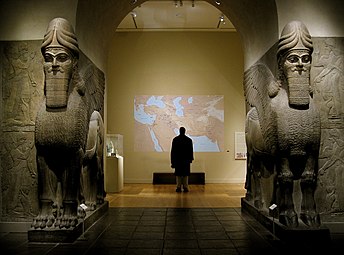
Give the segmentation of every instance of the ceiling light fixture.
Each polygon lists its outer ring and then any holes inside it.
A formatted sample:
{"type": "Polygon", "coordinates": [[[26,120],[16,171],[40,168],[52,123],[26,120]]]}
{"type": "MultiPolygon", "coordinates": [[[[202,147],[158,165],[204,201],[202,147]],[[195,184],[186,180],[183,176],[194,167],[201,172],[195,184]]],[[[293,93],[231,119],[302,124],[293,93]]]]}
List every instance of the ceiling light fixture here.
{"type": "Polygon", "coordinates": [[[219,18],[219,19],[218,23],[217,28],[219,28],[222,22],[223,25],[225,25],[225,21],[224,16],[222,13],[219,18]]]}
{"type": "Polygon", "coordinates": [[[221,2],[220,1],[216,1],[214,2],[218,5],[221,5],[221,2]]]}
{"type": "Polygon", "coordinates": [[[134,25],[136,29],[138,28],[137,25],[135,17],[136,18],[137,17],[137,13],[134,11],[133,11],[129,14],[131,14],[134,25]]]}

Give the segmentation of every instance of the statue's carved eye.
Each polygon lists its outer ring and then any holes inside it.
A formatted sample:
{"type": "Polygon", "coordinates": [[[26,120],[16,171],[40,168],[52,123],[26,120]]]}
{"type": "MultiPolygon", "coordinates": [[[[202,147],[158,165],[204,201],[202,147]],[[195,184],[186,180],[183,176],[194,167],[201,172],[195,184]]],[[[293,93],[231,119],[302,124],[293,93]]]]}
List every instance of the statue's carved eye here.
{"type": "Polygon", "coordinates": [[[292,56],[288,56],[287,60],[291,63],[297,63],[299,59],[299,57],[295,55],[290,55],[292,56]]]}
{"type": "Polygon", "coordinates": [[[62,62],[64,62],[70,59],[68,55],[64,53],[60,54],[58,54],[56,58],[57,58],[57,61],[62,62]]]}
{"type": "Polygon", "coordinates": [[[301,57],[301,59],[303,63],[307,63],[310,62],[311,58],[309,55],[305,55],[301,57]]]}
{"type": "Polygon", "coordinates": [[[53,62],[53,56],[49,54],[45,54],[44,57],[45,62],[53,62]]]}

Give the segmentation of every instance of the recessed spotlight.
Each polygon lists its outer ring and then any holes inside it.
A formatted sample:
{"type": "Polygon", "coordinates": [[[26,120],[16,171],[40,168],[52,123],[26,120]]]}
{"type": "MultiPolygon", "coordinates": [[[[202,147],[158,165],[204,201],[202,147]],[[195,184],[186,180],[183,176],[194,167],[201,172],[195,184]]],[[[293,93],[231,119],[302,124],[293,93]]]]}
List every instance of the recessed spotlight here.
{"type": "Polygon", "coordinates": [[[221,5],[221,2],[220,1],[216,1],[214,2],[218,5],[221,5]]]}

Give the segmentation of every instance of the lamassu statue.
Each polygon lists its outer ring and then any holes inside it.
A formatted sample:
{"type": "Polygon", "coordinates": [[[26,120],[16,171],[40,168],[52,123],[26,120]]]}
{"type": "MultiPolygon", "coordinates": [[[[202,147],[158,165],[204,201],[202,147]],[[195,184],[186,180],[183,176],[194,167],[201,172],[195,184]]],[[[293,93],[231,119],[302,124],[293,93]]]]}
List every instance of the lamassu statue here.
{"type": "Polygon", "coordinates": [[[312,41],[308,31],[304,24],[298,21],[292,21],[286,25],[282,32],[278,47],[277,57],[280,77],[276,79],[266,65],[259,63],[251,67],[245,74],[245,98],[252,107],[247,114],[246,127],[246,136],[248,152],[247,171],[247,178],[246,185],[248,197],[253,199],[256,207],[260,208],[264,202],[262,198],[260,180],[264,173],[277,173],[271,202],[276,203],[278,207],[279,221],[288,227],[298,227],[298,216],[296,212],[293,197],[293,190],[294,180],[300,180],[300,186],[302,194],[300,218],[307,226],[316,227],[320,226],[320,218],[317,212],[314,197],[317,178],[320,137],[320,116],[313,100],[313,90],[310,83],[311,55],[313,51],[312,41]],[[254,182],[251,186],[251,175],[253,175],[254,182]]]}
{"type": "Polygon", "coordinates": [[[37,165],[39,177],[39,196],[40,208],[38,216],[33,220],[32,226],[37,229],[52,228],[74,228],[78,222],[78,210],[80,203],[86,203],[91,209],[95,209],[96,204],[103,202],[105,193],[103,187],[103,145],[104,139],[102,118],[100,112],[103,106],[104,82],[103,74],[93,66],[84,62],[82,67],[79,66],[80,54],[77,40],[72,27],[66,19],[56,18],[50,22],[40,50],[44,58],[44,72],[45,76],[44,93],[44,101],[37,114],[35,134],[35,142],[37,153],[37,165]]]}

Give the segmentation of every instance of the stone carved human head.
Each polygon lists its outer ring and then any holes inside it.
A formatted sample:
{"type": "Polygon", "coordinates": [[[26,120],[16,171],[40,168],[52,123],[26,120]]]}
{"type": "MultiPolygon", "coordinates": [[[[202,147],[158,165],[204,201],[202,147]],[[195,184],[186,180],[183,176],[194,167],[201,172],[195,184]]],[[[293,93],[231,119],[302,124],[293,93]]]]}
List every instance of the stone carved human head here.
{"type": "Polygon", "coordinates": [[[309,79],[310,79],[311,59],[312,61],[311,55],[313,51],[312,39],[306,26],[301,21],[292,21],[285,26],[283,30],[279,41],[277,55],[279,68],[282,79],[287,83],[287,87],[289,102],[290,105],[299,107],[308,106],[312,92],[309,79]]]}
{"type": "Polygon", "coordinates": [[[62,18],[55,18],[49,23],[41,48],[44,59],[45,85],[46,105],[49,108],[63,108],[67,106],[69,84],[77,65],[77,61],[79,57],[79,52],[78,43],[73,28],[67,20],[62,18]]]}

